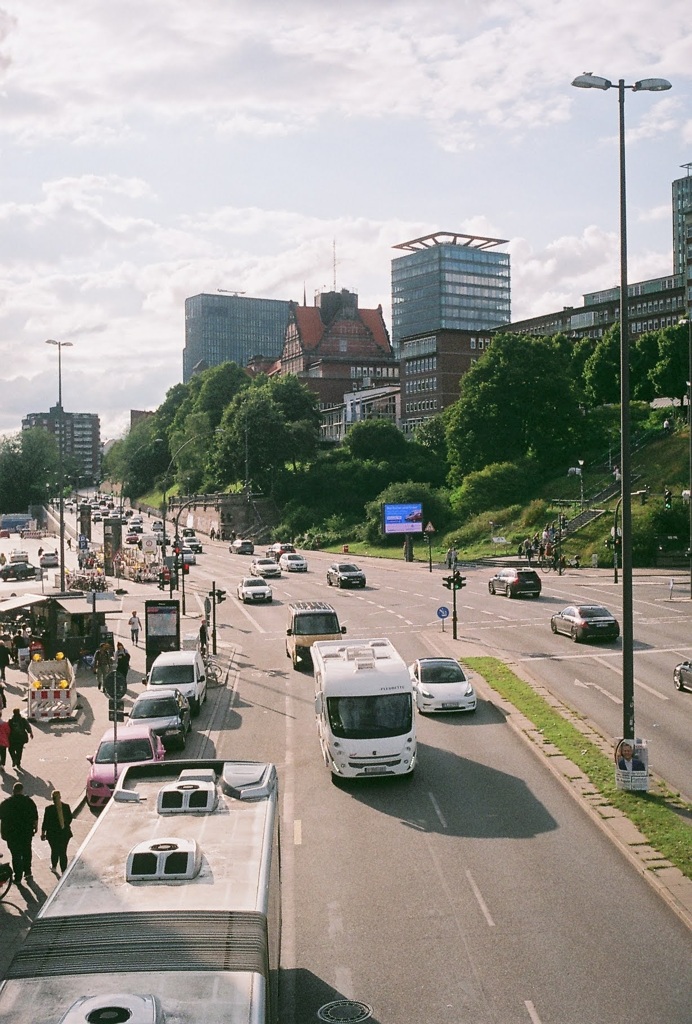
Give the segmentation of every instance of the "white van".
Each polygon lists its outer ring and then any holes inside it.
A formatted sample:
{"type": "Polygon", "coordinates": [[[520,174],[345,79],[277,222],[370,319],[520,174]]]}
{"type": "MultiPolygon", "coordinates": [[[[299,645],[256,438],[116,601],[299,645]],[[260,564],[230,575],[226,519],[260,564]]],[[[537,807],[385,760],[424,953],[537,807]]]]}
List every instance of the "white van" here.
{"type": "Polygon", "coordinates": [[[298,601],[289,604],[289,622],[286,631],[286,656],[291,658],[294,669],[307,668],[311,663],[311,647],[317,641],[334,640],[346,632],[346,627],[340,625],[336,611],[330,604],[320,601],[298,601]]]}
{"type": "Polygon", "coordinates": [[[312,649],[315,684],[314,704],[318,734],[324,760],[334,776],[349,778],[372,776],[411,774],[415,767],[417,755],[412,685],[406,663],[388,639],[322,641],[314,643],[312,649]]]}
{"type": "Polygon", "coordinates": [[[206,701],[207,695],[206,672],[204,662],[198,650],[181,650],[160,653],[154,661],[148,675],[144,680],[148,689],[153,689],[157,687],[176,688],[189,700],[192,715],[198,715],[202,704],[206,701]]]}

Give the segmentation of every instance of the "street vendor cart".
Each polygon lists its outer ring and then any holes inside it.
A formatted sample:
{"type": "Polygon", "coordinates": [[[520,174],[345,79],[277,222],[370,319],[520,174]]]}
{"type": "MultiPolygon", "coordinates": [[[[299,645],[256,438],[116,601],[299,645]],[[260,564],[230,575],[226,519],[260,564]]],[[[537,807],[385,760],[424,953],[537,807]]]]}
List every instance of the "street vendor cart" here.
{"type": "Polygon", "coordinates": [[[74,716],[77,702],[77,694],[75,674],[72,664],[64,655],[58,653],[55,659],[43,660],[40,655],[34,655],[28,666],[27,697],[27,719],[42,721],[70,718],[74,716]]]}

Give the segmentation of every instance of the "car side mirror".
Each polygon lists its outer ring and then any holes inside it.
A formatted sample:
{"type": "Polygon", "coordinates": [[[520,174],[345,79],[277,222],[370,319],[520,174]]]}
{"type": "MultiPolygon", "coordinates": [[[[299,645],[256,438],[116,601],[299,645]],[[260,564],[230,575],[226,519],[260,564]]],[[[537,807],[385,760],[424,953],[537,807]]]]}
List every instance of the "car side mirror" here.
{"type": "Polygon", "coordinates": [[[317,694],[314,701],[315,715],[321,715],[322,711],[322,694],[317,694]]]}
{"type": "Polygon", "coordinates": [[[293,632],[291,628],[287,628],[286,633],[287,636],[292,636],[293,634],[293,632]]]}
{"type": "Polygon", "coordinates": [[[342,626],[341,628],[341,632],[342,634],[346,634],[347,630],[347,628],[346,626],[342,626]]]}
{"type": "Polygon", "coordinates": [[[94,763],[94,759],[93,755],[88,755],[86,758],[87,761],[92,764],[94,763]]]}

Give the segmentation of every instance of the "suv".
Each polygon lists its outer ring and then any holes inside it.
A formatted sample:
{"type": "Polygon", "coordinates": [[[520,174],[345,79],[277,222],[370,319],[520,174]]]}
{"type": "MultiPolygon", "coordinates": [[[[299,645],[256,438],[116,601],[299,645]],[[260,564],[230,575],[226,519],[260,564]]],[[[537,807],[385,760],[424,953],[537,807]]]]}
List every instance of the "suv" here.
{"type": "Polygon", "coordinates": [[[251,540],[236,539],[229,547],[229,552],[231,553],[253,555],[254,553],[254,545],[251,540]]]}
{"type": "Polygon", "coordinates": [[[340,639],[342,634],[346,634],[346,626],[340,626],[337,614],[332,606],[322,601],[305,602],[301,601],[289,604],[289,625],[286,631],[286,656],[291,658],[295,670],[312,664],[310,648],[316,641],[340,639]]]}
{"type": "Polygon", "coordinates": [[[193,553],[198,554],[203,552],[203,547],[201,542],[196,535],[187,535],[183,534],[183,542],[185,547],[190,549],[193,553]]]}
{"type": "Polygon", "coordinates": [[[522,568],[504,568],[489,580],[488,587],[490,594],[502,593],[509,598],[524,595],[536,597],[540,596],[542,584],[540,578],[535,570],[522,568]]]}
{"type": "Polygon", "coordinates": [[[0,568],[0,578],[4,581],[14,580],[19,581],[36,577],[36,568],[32,565],[26,562],[11,562],[0,568]]]}
{"type": "Polygon", "coordinates": [[[204,662],[199,652],[182,650],[160,653],[153,663],[145,681],[148,691],[161,687],[178,689],[189,700],[192,716],[198,715],[202,704],[207,699],[206,672],[204,662]]]}

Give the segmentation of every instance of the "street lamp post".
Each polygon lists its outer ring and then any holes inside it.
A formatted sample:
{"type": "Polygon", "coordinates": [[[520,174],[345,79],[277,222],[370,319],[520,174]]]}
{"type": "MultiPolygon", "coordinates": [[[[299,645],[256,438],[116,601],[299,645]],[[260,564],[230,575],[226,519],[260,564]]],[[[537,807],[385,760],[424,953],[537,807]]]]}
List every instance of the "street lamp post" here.
{"type": "Polygon", "coordinates": [[[628,307],[626,192],[625,157],[625,121],[624,112],[625,90],[630,88],[633,92],[648,91],[666,91],[672,87],[669,81],[657,78],[640,80],[628,87],[621,78],[616,85],[608,79],[585,73],[572,80],[572,85],[579,88],[607,90],[617,86],[619,105],[619,166],[620,220],[620,357],[621,450],[620,455],[622,534],[622,619],[623,735],[626,739],[635,737],[634,701],[632,555],[630,410],[630,379],[628,307]]]}
{"type": "Polygon", "coordinates": [[[60,562],[60,591],[65,592],[65,531],[64,508],[64,417],[62,403],[62,378],[61,355],[62,347],[73,347],[72,343],[68,341],[61,342],[48,338],[45,343],[58,348],[58,449],[59,471],[59,540],[60,562]]]}
{"type": "Polygon", "coordinates": [[[687,383],[688,393],[688,420],[689,438],[688,451],[689,473],[689,529],[690,533],[689,548],[690,600],[692,598],[692,305],[687,317],[680,320],[680,325],[688,324],[688,377],[687,383]]]}
{"type": "Polygon", "coordinates": [[[584,460],[579,458],[578,462],[579,467],[580,487],[580,509],[583,513],[584,507],[584,496],[583,473],[584,460]]]}

